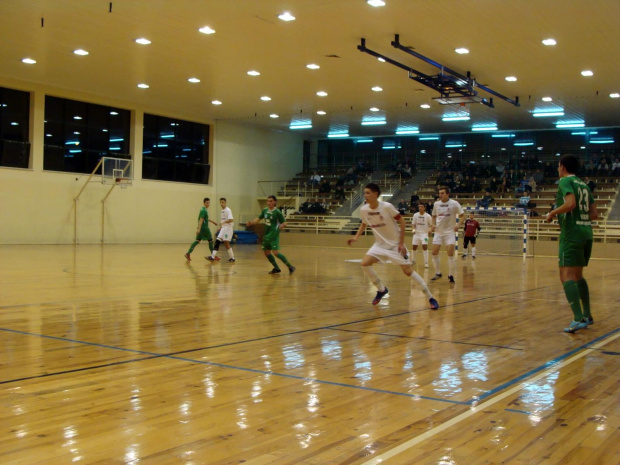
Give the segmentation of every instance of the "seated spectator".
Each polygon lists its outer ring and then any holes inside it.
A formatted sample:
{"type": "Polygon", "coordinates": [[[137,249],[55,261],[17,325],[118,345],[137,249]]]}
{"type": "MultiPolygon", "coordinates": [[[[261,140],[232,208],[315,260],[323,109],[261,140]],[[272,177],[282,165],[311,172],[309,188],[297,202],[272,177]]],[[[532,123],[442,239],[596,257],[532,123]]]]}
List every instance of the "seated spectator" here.
{"type": "Polygon", "coordinates": [[[530,197],[528,196],[522,196],[517,204],[515,204],[515,207],[519,208],[523,208],[526,213],[527,211],[528,205],[530,205],[530,197]]]}
{"type": "Polygon", "coordinates": [[[529,184],[529,179],[525,176],[524,176],[519,183],[515,189],[515,193],[528,193],[532,191],[532,189],[530,185],[529,184]]]}
{"type": "Polygon", "coordinates": [[[532,192],[536,191],[537,187],[537,183],[532,175],[529,179],[530,192],[532,192]]]}
{"type": "Polygon", "coordinates": [[[316,170],[313,175],[310,177],[309,181],[309,185],[316,186],[318,186],[321,181],[321,176],[317,174],[316,170]]]}
{"type": "Polygon", "coordinates": [[[299,209],[300,213],[310,213],[311,205],[312,205],[311,200],[312,199],[306,199],[306,201],[301,204],[299,209]]]}
{"type": "Polygon", "coordinates": [[[611,167],[612,173],[615,176],[619,176],[620,174],[620,158],[616,158],[611,167]]]}
{"type": "Polygon", "coordinates": [[[327,213],[326,212],[326,210],[322,204],[320,203],[318,199],[313,199],[313,201],[310,208],[310,213],[321,214],[327,213]]]}
{"type": "Polygon", "coordinates": [[[474,176],[473,177],[471,180],[471,192],[479,192],[482,190],[480,181],[474,176]]]}
{"type": "Polygon", "coordinates": [[[535,174],[534,172],[533,177],[537,184],[541,184],[544,178],[544,176],[540,169],[536,169],[535,174]]]}
{"type": "Polygon", "coordinates": [[[500,177],[503,175],[505,168],[502,162],[500,161],[495,167],[495,168],[497,172],[500,177]]]}
{"type": "Polygon", "coordinates": [[[343,186],[337,186],[334,192],[335,199],[339,202],[342,203],[345,199],[345,192],[343,186]]]}
{"type": "Polygon", "coordinates": [[[595,192],[594,191],[596,187],[596,183],[588,177],[587,176],[584,180],[584,181],[588,186],[589,187],[591,192],[595,192]]]}
{"type": "Polygon", "coordinates": [[[506,193],[510,187],[510,183],[507,177],[504,177],[498,187],[496,191],[496,193],[500,194],[502,193],[506,193]]]}
{"type": "Polygon", "coordinates": [[[325,179],[323,179],[323,180],[319,187],[319,192],[322,193],[329,193],[331,190],[331,186],[329,180],[325,179]]]}
{"type": "Polygon", "coordinates": [[[397,209],[401,215],[402,215],[406,214],[409,208],[409,206],[405,200],[406,199],[401,199],[397,206],[397,209]]]}
{"type": "Polygon", "coordinates": [[[487,190],[491,192],[497,192],[497,190],[501,183],[494,175],[491,179],[489,186],[487,190]]]}
{"type": "Polygon", "coordinates": [[[596,167],[593,161],[594,160],[589,160],[585,165],[584,170],[585,168],[585,174],[588,175],[593,175],[596,167]]]}
{"type": "Polygon", "coordinates": [[[489,208],[490,204],[495,201],[494,200],[494,199],[491,195],[490,189],[486,189],[485,194],[482,199],[476,201],[476,207],[481,208],[489,208]]]}

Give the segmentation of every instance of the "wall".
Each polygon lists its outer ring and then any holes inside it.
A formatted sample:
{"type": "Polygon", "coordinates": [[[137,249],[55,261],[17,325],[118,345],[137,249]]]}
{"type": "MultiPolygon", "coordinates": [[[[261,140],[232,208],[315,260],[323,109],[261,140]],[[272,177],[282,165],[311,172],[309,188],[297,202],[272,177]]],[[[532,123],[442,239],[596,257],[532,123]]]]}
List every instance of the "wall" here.
{"type": "Polygon", "coordinates": [[[146,112],[213,125],[212,169],[211,185],[198,185],[140,179],[141,160],[136,160],[133,186],[126,189],[102,185],[99,176],[94,177],[80,196],[77,219],[77,238],[79,243],[99,243],[102,239],[102,200],[110,193],[105,205],[105,243],[150,243],[173,242],[190,243],[193,238],[198,213],[203,197],[211,197],[210,217],[217,221],[220,209],[216,197],[227,196],[236,219],[236,229],[239,218],[258,214],[256,198],[258,180],[283,179],[291,178],[303,165],[303,140],[300,136],[274,132],[226,122],[201,121],[188,115],[171,114],[158,107],[139,108],[127,102],[5,79],[0,79],[0,86],[32,91],[31,132],[32,148],[31,169],[0,168],[0,244],[71,244],[74,239],[74,199],[84,185],[88,175],[43,171],[43,107],[45,94],[119,107],[133,110],[132,133],[137,136],[132,146],[132,155],[142,153],[142,114],[146,112]]]}

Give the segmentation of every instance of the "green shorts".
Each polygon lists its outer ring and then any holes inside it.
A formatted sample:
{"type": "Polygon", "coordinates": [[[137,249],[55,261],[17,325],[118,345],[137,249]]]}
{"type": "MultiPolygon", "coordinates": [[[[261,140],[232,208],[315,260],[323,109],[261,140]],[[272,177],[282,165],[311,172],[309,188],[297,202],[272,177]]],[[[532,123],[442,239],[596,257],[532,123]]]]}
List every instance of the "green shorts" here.
{"type": "Polygon", "coordinates": [[[262,250],[276,250],[276,251],[280,249],[279,242],[279,238],[271,239],[264,237],[262,243],[262,250]]]}
{"type": "Polygon", "coordinates": [[[582,240],[578,240],[562,239],[561,237],[559,245],[559,267],[583,267],[588,265],[591,254],[593,241],[592,239],[582,240]]]}
{"type": "Polygon", "coordinates": [[[195,240],[199,241],[204,240],[212,241],[212,236],[211,232],[208,228],[206,229],[201,229],[200,233],[197,235],[195,240]]]}

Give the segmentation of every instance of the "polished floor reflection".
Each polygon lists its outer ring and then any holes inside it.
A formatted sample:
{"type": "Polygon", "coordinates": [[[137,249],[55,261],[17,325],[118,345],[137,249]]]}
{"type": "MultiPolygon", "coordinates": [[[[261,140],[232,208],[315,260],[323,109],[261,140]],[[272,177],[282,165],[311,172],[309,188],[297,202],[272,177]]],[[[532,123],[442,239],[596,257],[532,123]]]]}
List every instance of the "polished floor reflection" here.
{"type": "MultiPolygon", "coordinates": [[[[391,293],[376,308],[369,304],[376,292],[358,267],[365,248],[286,247],[283,251],[298,271],[268,276],[271,267],[257,246],[236,246],[236,263],[209,263],[201,257],[207,247],[199,245],[190,263],[182,257],[187,245],[0,246],[1,417],[0,462],[32,464],[339,464],[620,464],[620,262],[595,260],[586,271],[592,297],[595,324],[571,336],[561,331],[572,319],[557,273],[557,260],[483,256],[459,260],[455,286],[442,279],[428,284],[442,307],[432,312],[423,294],[394,265],[375,266],[391,293]]],[[[428,280],[430,271],[417,264],[419,273],[428,280]]]]}

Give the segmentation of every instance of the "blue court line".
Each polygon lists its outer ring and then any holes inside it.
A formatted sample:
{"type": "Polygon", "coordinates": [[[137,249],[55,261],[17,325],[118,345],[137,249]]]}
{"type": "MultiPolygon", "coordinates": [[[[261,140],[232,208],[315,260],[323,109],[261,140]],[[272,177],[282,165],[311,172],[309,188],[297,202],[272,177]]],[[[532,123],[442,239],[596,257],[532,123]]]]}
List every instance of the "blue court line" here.
{"type": "Polygon", "coordinates": [[[505,411],[517,413],[529,415],[531,415],[531,412],[519,410],[506,408],[505,411]]]}
{"type": "Polygon", "coordinates": [[[559,362],[592,345],[620,331],[620,327],[609,332],[568,352],[553,359],[519,376],[477,396],[476,396],[467,402],[468,405],[479,402],[495,394],[500,391],[510,387],[539,372],[551,367],[559,362]]]}

